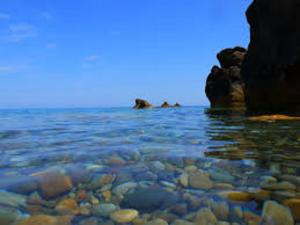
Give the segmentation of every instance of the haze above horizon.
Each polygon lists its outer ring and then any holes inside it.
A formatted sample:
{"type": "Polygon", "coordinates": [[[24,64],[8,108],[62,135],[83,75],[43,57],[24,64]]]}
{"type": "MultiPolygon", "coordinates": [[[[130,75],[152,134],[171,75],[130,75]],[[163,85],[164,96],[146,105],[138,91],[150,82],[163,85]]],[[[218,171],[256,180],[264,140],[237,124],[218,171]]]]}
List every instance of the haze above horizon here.
{"type": "Polygon", "coordinates": [[[245,12],[251,0],[213,0],[209,1],[187,0],[79,0],[70,2],[66,0],[2,0],[0,11],[0,108],[49,107],[87,107],[110,106],[132,106],[135,98],[145,98],[155,105],[160,105],[164,100],[172,104],[178,102],[184,105],[208,105],[204,90],[206,78],[212,66],[218,63],[215,55],[223,48],[238,46],[247,47],[249,40],[249,28],[246,21],[245,12]]]}

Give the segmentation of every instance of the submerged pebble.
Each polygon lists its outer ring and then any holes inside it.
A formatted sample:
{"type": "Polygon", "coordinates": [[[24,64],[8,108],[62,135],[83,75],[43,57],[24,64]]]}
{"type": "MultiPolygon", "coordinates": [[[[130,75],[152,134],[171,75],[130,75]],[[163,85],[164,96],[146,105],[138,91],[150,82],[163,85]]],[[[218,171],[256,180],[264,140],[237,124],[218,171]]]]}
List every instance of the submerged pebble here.
{"type": "Polygon", "coordinates": [[[165,208],[169,206],[172,206],[177,202],[178,198],[175,194],[167,191],[162,188],[158,187],[145,187],[147,188],[142,188],[138,189],[134,192],[127,195],[126,194],[120,206],[137,209],[143,211],[150,212],[161,208],[165,208]]]}
{"type": "Polygon", "coordinates": [[[11,225],[15,224],[15,223],[23,218],[24,218],[24,215],[20,211],[15,208],[6,206],[1,206],[0,204],[0,225],[11,225]]]}
{"type": "Polygon", "coordinates": [[[111,203],[103,203],[93,207],[93,214],[97,216],[107,217],[113,212],[117,210],[118,208],[117,206],[111,203]]]}
{"type": "Polygon", "coordinates": [[[113,212],[110,216],[112,220],[118,223],[129,223],[135,219],[138,215],[139,214],[138,211],[130,209],[123,209],[125,210],[120,210],[113,212]]]}
{"type": "Polygon", "coordinates": [[[195,221],[196,224],[199,225],[209,225],[207,224],[217,225],[218,220],[217,219],[215,215],[213,213],[209,208],[204,208],[200,210],[199,211],[196,216],[195,221]]]}
{"type": "Polygon", "coordinates": [[[290,208],[291,211],[295,220],[300,221],[300,200],[299,198],[295,199],[297,198],[290,198],[292,199],[288,199],[283,202],[284,205],[290,208]]]}
{"type": "Polygon", "coordinates": [[[189,184],[192,188],[199,189],[211,189],[213,187],[213,183],[207,175],[199,172],[192,174],[189,177],[189,184]]]}
{"type": "Polygon", "coordinates": [[[39,215],[35,215],[21,221],[22,222],[17,223],[17,225],[71,225],[72,216],[57,216],[39,215]]]}
{"type": "Polygon", "coordinates": [[[17,208],[22,208],[26,207],[26,196],[9,192],[2,190],[0,190],[0,205],[5,205],[17,208]]]}
{"type": "Polygon", "coordinates": [[[288,208],[273,201],[268,201],[264,203],[262,214],[262,224],[265,225],[294,225],[294,220],[289,208],[288,208]]]}
{"type": "Polygon", "coordinates": [[[47,172],[43,172],[36,174],[33,175],[38,178],[39,186],[42,196],[47,199],[54,198],[71,190],[73,186],[72,179],[68,176],[64,175],[57,171],[51,171],[47,172]]]}

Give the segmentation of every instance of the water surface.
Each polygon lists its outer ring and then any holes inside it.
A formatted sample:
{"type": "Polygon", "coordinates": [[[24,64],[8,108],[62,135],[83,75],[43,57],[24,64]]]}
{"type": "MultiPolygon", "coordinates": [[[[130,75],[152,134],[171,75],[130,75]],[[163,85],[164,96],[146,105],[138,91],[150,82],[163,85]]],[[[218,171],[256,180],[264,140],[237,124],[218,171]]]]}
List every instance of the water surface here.
{"type": "MultiPolygon", "coordinates": [[[[271,199],[281,203],[287,199],[300,198],[300,185],[297,181],[300,177],[300,121],[252,122],[242,113],[235,112],[227,113],[210,113],[205,107],[185,107],[165,109],[135,110],[129,108],[91,109],[48,109],[0,110],[1,125],[0,130],[0,189],[5,192],[21,194],[27,200],[37,195],[46,201],[54,202],[33,211],[30,203],[16,207],[22,218],[38,214],[55,216],[65,214],[54,207],[66,197],[75,199],[79,209],[87,209],[89,213],[77,213],[72,219],[72,224],[87,224],[92,221],[96,224],[114,223],[112,219],[99,211],[99,205],[112,204],[118,209],[130,208],[139,211],[139,219],[146,221],[162,218],[170,224],[178,219],[197,223],[192,215],[204,208],[212,210],[218,221],[236,222],[243,225],[261,219],[261,213],[264,202],[271,199]],[[61,175],[71,177],[72,189],[48,198],[43,192],[40,179],[34,181],[38,185],[26,188],[36,174],[44,173],[51,170],[61,175]],[[139,205],[137,198],[144,195],[156,198],[160,206],[155,205],[155,201],[148,205],[139,205]],[[230,192],[247,194],[248,198],[241,201],[227,197],[230,192]],[[150,192],[160,191],[170,194],[171,203],[159,196],[152,196],[150,192]],[[202,180],[204,174],[210,180],[202,182],[210,185],[193,184],[192,179],[202,180]],[[112,176],[108,183],[96,184],[103,176],[112,176]],[[257,193],[263,190],[268,192],[268,196],[260,200],[257,193]],[[226,215],[220,215],[218,207],[220,205],[229,211],[226,215]],[[80,190],[86,192],[86,196],[82,199],[75,198],[80,190]],[[282,182],[289,182],[289,187],[273,187],[282,182]],[[118,192],[118,187],[128,183],[133,185],[118,192]],[[237,208],[244,212],[244,216],[235,215],[237,208]],[[180,180],[185,174],[188,180],[186,185],[180,180]],[[137,205],[130,203],[130,199],[134,199],[137,205]],[[141,189],[142,195],[135,195],[141,189]],[[78,179],[77,174],[86,179],[78,179]],[[108,198],[105,193],[111,192],[108,198]]],[[[6,205],[6,200],[0,199],[0,203],[6,205]]]]}

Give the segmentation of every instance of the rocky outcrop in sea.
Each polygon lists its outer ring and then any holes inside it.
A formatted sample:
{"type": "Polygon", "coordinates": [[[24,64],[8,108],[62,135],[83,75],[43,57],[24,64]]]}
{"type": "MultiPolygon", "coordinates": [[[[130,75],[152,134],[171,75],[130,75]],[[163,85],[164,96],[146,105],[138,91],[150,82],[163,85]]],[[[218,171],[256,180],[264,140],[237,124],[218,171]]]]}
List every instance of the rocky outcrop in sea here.
{"type": "Polygon", "coordinates": [[[300,16],[300,6],[299,1],[295,0],[280,1],[264,0],[254,0],[246,13],[248,21],[250,25],[250,35],[251,39],[246,55],[243,49],[241,54],[238,49],[227,49],[222,51],[218,56],[222,68],[214,66],[207,80],[206,93],[213,107],[218,106],[226,107],[241,106],[245,99],[245,104],[249,112],[260,113],[287,113],[300,114],[300,16]],[[238,53],[238,57],[234,59],[236,52],[238,53]]]}
{"type": "MultiPolygon", "coordinates": [[[[147,100],[140,99],[136,99],[135,102],[134,110],[135,109],[146,109],[153,108],[153,104],[152,106],[147,100]]],[[[177,102],[173,105],[171,105],[167,102],[166,101],[159,107],[154,107],[157,108],[177,108],[182,106],[177,102]]]]}
{"type": "Polygon", "coordinates": [[[245,83],[246,102],[247,106],[250,111],[276,112],[300,112],[300,18],[300,4],[298,0],[287,0],[283,1],[265,0],[255,0],[251,5],[247,11],[247,18],[251,28],[251,38],[247,56],[243,65],[242,73],[245,83]]]}
{"type": "Polygon", "coordinates": [[[168,102],[164,102],[161,106],[161,108],[168,108],[172,107],[168,102]]]}
{"type": "Polygon", "coordinates": [[[152,108],[153,106],[147,101],[143,99],[137,99],[136,98],[135,103],[134,109],[143,109],[152,108]]]}
{"type": "Polygon", "coordinates": [[[295,0],[280,1],[266,0],[254,0],[246,13],[248,21],[250,25],[250,42],[247,53],[242,49],[227,49],[222,51],[218,56],[222,68],[214,66],[207,80],[206,93],[213,107],[232,107],[244,105],[244,99],[248,112],[263,113],[287,113],[299,114],[300,110],[300,13],[300,6],[299,1],[295,0]]]}
{"type": "Polygon", "coordinates": [[[213,66],[209,75],[207,79],[206,86],[206,94],[210,101],[212,107],[243,107],[245,102],[244,93],[244,84],[242,80],[241,73],[241,67],[245,56],[247,51],[241,47],[231,48],[225,49],[218,53],[217,57],[220,63],[221,67],[217,66],[213,66]]]}

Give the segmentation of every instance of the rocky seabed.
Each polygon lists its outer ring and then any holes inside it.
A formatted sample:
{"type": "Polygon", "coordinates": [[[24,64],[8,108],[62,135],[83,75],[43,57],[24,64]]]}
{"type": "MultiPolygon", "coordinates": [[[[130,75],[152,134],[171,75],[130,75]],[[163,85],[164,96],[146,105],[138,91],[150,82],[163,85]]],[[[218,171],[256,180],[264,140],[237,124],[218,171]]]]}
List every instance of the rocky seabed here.
{"type": "MultiPolygon", "coordinates": [[[[198,159],[186,157],[161,157],[149,156],[135,152],[123,152],[123,153],[107,155],[91,163],[75,167],[69,166],[28,174],[26,179],[20,179],[20,183],[3,188],[0,192],[0,225],[105,225],[122,224],[145,225],[210,225],[289,225],[300,224],[300,177],[290,171],[286,174],[272,166],[270,170],[263,170],[246,160],[236,161],[204,158],[198,159]]],[[[21,174],[7,174],[7,176],[21,176],[21,174]]]]}

